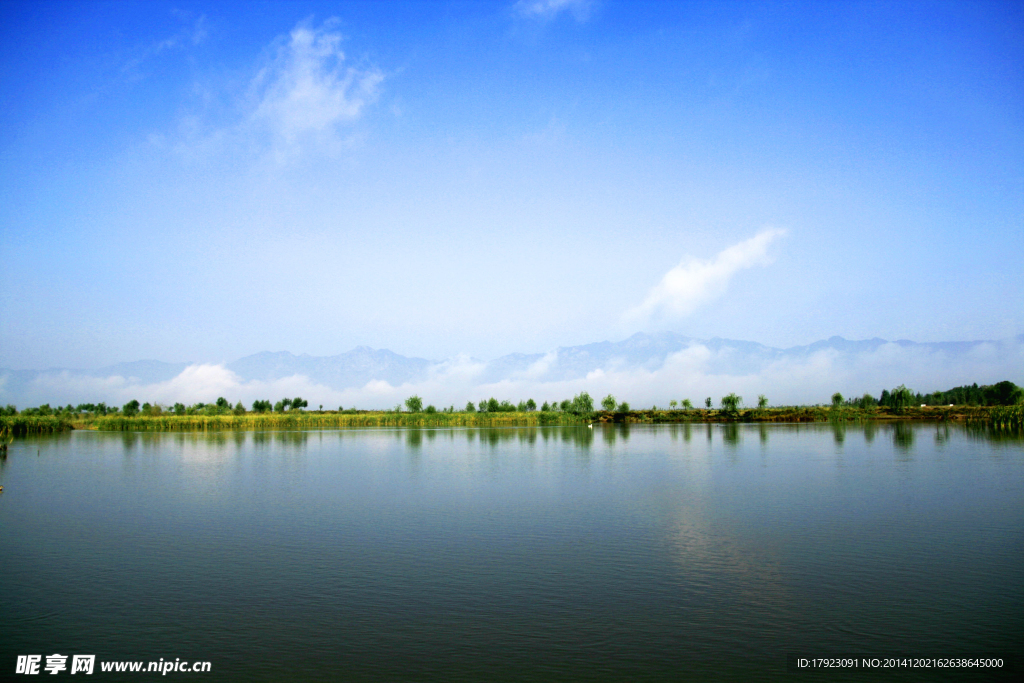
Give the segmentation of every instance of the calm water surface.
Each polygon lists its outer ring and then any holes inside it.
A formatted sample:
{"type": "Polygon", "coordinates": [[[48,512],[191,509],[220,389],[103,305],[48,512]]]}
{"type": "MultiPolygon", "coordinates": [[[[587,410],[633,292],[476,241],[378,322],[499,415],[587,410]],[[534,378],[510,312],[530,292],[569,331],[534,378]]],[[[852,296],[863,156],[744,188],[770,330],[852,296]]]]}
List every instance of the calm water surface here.
{"type": "MultiPolygon", "coordinates": [[[[0,468],[0,679],[13,675],[17,654],[95,654],[98,660],[209,660],[213,671],[188,679],[273,681],[588,680],[892,680],[892,675],[788,673],[785,655],[893,654],[1021,658],[1024,648],[1024,442],[936,425],[827,426],[761,425],[631,426],[600,427],[189,434],[118,434],[89,432],[15,441],[0,468]]],[[[933,671],[906,675],[907,681],[942,678],[933,671]]],[[[122,674],[123,681],[150,678],[155,674],[122,674]]]]}

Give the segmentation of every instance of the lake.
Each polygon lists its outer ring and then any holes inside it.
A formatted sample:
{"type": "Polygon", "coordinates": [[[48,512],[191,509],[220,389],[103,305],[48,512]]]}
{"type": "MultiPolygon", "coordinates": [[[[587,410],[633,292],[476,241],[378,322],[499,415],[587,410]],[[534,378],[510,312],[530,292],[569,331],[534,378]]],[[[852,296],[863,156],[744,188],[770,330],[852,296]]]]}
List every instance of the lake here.
{"type": "Polygon", "coordinates": [[[102,673],[101,661],[210,661],[210,674],[185,674],[188,679],[256,681],[883,680],[989,679],[992,670],[787,671],[787,657],[1002,657],[1019,668],[1024,647],[1024,441],[955,426],[901,423],[856,425],[617,425],[586,427],[183,434],[79,432],[16,440],[0,464],[0,677],[13,676],[19,656],[95,654],[97,680],[139,680],[147,675],[102,673]]]}

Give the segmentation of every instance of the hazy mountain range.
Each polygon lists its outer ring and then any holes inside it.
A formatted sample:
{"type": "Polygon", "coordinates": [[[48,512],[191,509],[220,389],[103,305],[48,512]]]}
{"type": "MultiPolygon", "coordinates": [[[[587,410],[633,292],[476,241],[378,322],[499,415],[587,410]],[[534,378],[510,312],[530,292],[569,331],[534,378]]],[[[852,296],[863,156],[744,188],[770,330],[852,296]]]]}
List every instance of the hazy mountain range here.
{"type": "MultiPolygon", "coordinates": [[[[424,383],[435,391],[446,382],[464,389],[479,386],[569,386],[584,379],[600,386],[608,377],[635,378],[630,385],[634,393],[646,378],[673,378],[699,385],[700,378],[753,378],[772,375],[774,387],[788,375],[807,377],[819,367],[819,374],[856,378],[862,365],[878,375],[879,368],[916,365],[921,369],[934,368],[936,386],[927,389],[945,388],[941,374],[951,375],[945,383],[972,379],[955,370],[978,373],[977,368],[991,368],[992,377],[975,377],[972,381],[1020,380],[1024,364],[1020,351],[1024,348],[1024,335],[999,341],[921,343],[905,340],[892,342],[877,338],[854,342],[837,336],[808,345],[780,349],[753,342],[716,338],[701,340],[673,333],[637,334],[617,343],[608,341],[560,348],[547,353],[513,353],[487,362],[465,357],[434,361],[361,346],[334,356],[295,355],[288,352],[262,352],[217,366],[142,360],[91,370],[52,368],[44,370],[0,370],[0,401],[25,404],[48,401],[56,403],[79,400],[119,399],[126,391],[177,384],[200,392],[212,380],[204,380],[196,368],[215,368],[244,394],[275,391],[300,377],[307,393],[319,387],[335,394],[367,387],[416,387],[424,383]],[[1015,377],[1002,377],[999,373],[1011,372],[1016,368],[1015,377]],[[190,371],[199,378],[186,382],[190,371]]],[[[224,384],[224,379],[216,379],[206,392],[224,384]]],[[[886,381],[884,375],[870,381],[886,381]]]]}

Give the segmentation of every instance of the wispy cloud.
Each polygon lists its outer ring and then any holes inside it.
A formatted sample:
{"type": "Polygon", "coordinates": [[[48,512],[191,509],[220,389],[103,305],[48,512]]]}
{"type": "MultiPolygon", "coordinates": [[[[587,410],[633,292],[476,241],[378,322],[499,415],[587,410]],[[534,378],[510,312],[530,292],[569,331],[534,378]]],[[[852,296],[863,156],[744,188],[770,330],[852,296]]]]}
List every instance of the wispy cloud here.
{"type": "Polygon", "coordinates": [[[700,306],[723,295],[727,289],[729,282],[737,272],[758,265],[765,265],[772,262],[767,248],[776,240],[786,233],[782,229],[766,229],[749,239],[727,248],[710,260],[687,258],[664,275],[660,282],[650,290],[642,303],[627,312],[624,317],[626,322],[633,324],[642,324],[663,321],[671,321],[687,316],[700,306]]]}
{"type": "Polygon", "coordinates": [[[168,50],[182,50],[199,45],[205,41],[208,36],[208,24],[205,14],[193,19],[190,14],[175,10],[174,13],[183,24],[181,28],[171,35],[138,48],[133,56],[123,65],[121,70],[124,75],[131,80],[138,80],[145,77],[142,68],[143,64],[152,58],[168,50]]]}
{"type": "Polygon", "coordinates": [[[181,117],[177,132],[167,135],[152,134],[148,140],[154,148],[173,150],[179,157],[190,161],[264,159],[280,163],[293,161],[312,153],[332,155],[350,146],[355,137],[352,126],[364,116],[366,108],[378,99],[385,72],[373,65],[351,63],[342,49],[344,37],[336,28],[338,20],[329,19],[317,27],[309,21],[300,22],[288,33],[277,37],[265,49],[240,88],[207,83],[195,83],[197,112],[181,117]]]}
{"type": "Polygon", "coordinates": [[[570,12],[576,20],[582,22],[588,20],[593,4],[593,0],[520,0],[514,4],[514,11],[520,16],[533,19],[548,20],[553,18],[563,12],[570,12]]]}
{"type": "Polygon", "coordinates": [[[340,127],[359,118],[366,106],[377,99],[384,74],[377,68],[346,65],[346,57],[341,48],[342,35],[332,29],[336,22],[330,20],[317,28],[306,22],[298,25],[286,36],[275,41],[268,60],[251,81],[249,122],[271,134],[275,148],[293,148],[305,141],[318,143],[337,142],[340,127]]]}

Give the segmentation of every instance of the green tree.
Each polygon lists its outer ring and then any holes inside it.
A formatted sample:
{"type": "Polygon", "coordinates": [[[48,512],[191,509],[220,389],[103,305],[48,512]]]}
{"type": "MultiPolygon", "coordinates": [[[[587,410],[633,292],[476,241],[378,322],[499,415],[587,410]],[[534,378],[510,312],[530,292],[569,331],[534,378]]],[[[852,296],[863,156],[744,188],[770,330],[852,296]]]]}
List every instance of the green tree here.
{"type": "Polygon", "coordinates": [[[234,415],[239,416],[245,414],[245,409],[240,399],[236,404],[233,410],[234,415]]]}
{"type": "Polygon", "coordinates": [[[488,400],[481,400],[478,404],[478,412],[488,412],[488,400]]]}
{"type": "Polygon", "coordinates": [[[418,395],[414,395],[406,399],[405,404],[408,409],[410,413],[418,413],[422,411],[423,405],[422,399],[418,395]]]}
{"type": "Polygon", "coordinates": [[[477,409],[475,405],[472,401],[468,401],[466,405],[465,412],[470,413],[475,413],[477,409]]]}
{"type": "Polygon", "coordinates": [[[501,404],[492,396],[487,402],[487,412],[499,412],[501,409],[501,404]]]}
{"type": "Polygon", "coordinates": [[[526,403],[527,411],[532,412],[537,410],[537,405],[534,399],[529,398],[526,403]]]}
{"type": "Polygon", "coordinates": [[[731,393],[721,398],[721,406],[724,411],[728,413],[734,413],[738,412],[738,409],[742,402],[742,398],[734,393],[731,393]]]}
{"type": "Polygon", "coordinates": [[[127,403],[122,407],[122,411],[124,415],[128,417],[132,417],[138,414],[140,406],[139,401],[133,399],[127,403]]]}
{"type": "Polygon", "coordinates": [[[690,399],[686,398],[688,399],[683,399],[681,403],[681,407],[685,410],[689,410],[693,408],[693,405],[690,399]]]}
{"type": "Polygon", "coordinates": [[[528,409],[525,401],[520,401],[517,406],[517,411],[520,412],[527,412],[528,409]]]}
{"type": "Polygon", "coordinates": [[[678,404],[676,400],[672,399],[671,401],[670,399],[670,409],[675,410],[678,404]]]}
{"type": "Polygon", "coordinates": [[[891,404],[894,409],[898,411],[902,411],[911,405],[913,401],[913,392],[902,384],[891,391],[891,404]]]}
{"type": "Polygon", "coordinates": [[[563,412],[568,412],[571,410],[572,402],[567,399],[562,401],[561,401],[559,405],[559,409],[563,412]]]}
{"type": "Polygon", "coordinates": [[[1002,381],[993,385],[982,387],[982,391],[985,401],[988,405],[1001,405],[1006,406],[1024,403],[1024,389],[1009,381],[1002,381]]]}
{"type": "Polygon", "coordinates": [[[436,407],[432,405],[428,405],[425,410],[424,412],[428,414],[435,414],[437,411],[436,407]]]}
{"type": "Polygon", "coordinates": [[[630,405],[625,401],[621,402],[618,407],[619,412],[624,412],[622,413],[630,412],[630,405]]]}
{"type": "Polygon", "coordinates": [[[275,412],[282,413],[286,411],[291,405],[292,399],[288,398],[284,398],[276,403],[274,407],[275,412]]]}
{"type": "Polygon", "coordinates": [[[603,398],[601,402],[602,408],[606,411],[610,412],[614,412],[617,406],[617,402],[615,398],[612,394],[608,394],[607,396],[603,398]]]}
{"type": "Polygon", "coordinates": [[[584,416],[593,413],[594,407],[593,400],[588,393],[584,391],[574,397],[570,407],[570,412],[577,415],[584,416]]]}
{"type": "Polygon", "coordinates": [[[185,415],[186,407],[181,402],[176,402],[173,406],[173,411],[175,415],[180,416],[185,415]]]}
{"type": "Polygon", "coordinates": [[[542,404],[541,408],[541,412],[548,412],[550,409],[549,403],[546,401],[542,404]]]}
{"type": "Polygon", "coordinates": [[[708,396],[705,400],[705,405],[707,409],[710,409],[712,405],[712,398],[708,396]]]}
{"type": "Polygon", "coordinates": [[[768,398],[763,394],[758,395],[758,402],[757,407],[762,410],[768,407],[768,398]]]}
{"type": "Polygon", "coordinates": [[[225,413],[231,408],[229,401],[226,398],[222,397],[218,397],[215,404],[218,412],[225,413]]]}
{"type": "Polygon", "coordinates": [[[308,407],[308,402],[300,397],[297,397],[292,400],[291,406],[293,410],[298,410],[305,407],[308,407]]]}

